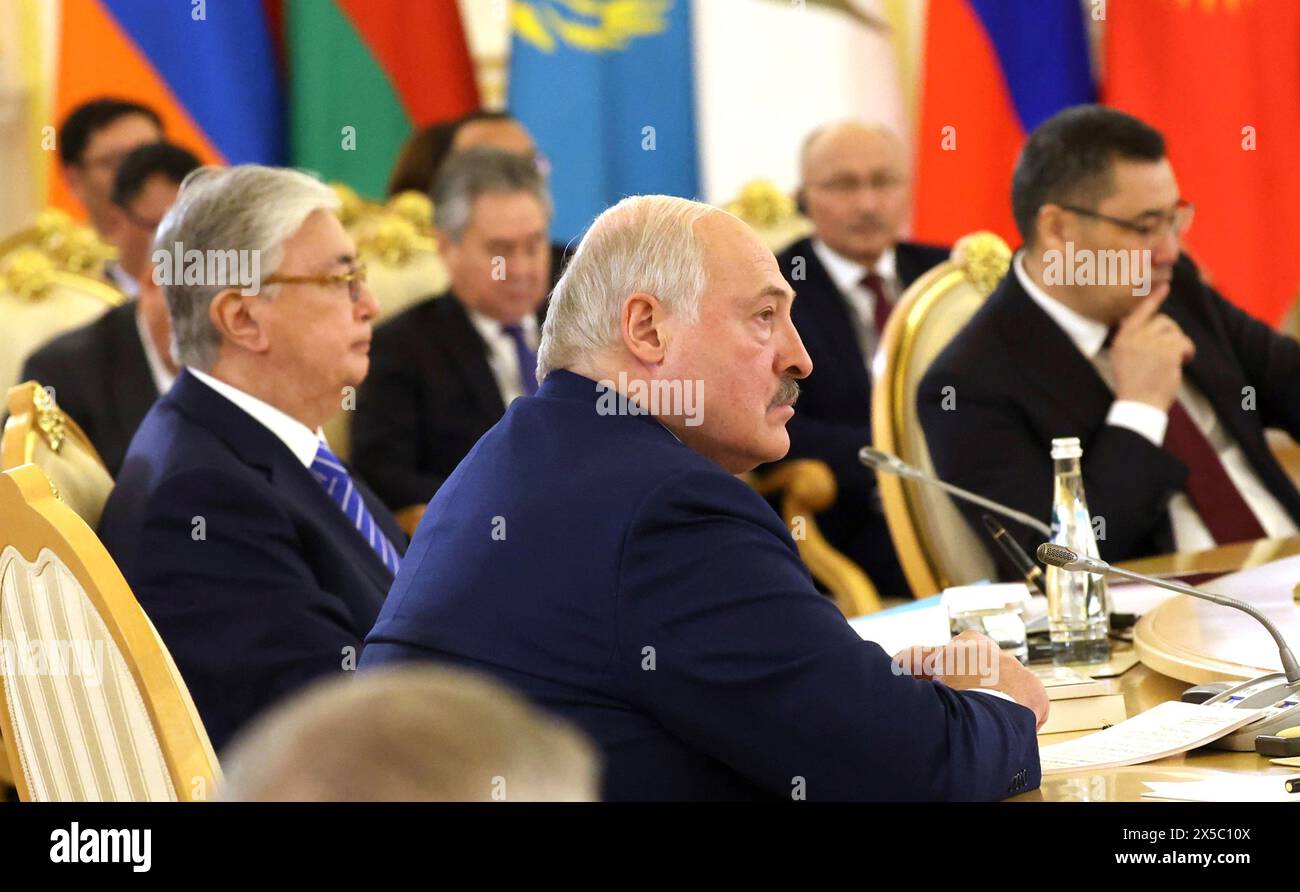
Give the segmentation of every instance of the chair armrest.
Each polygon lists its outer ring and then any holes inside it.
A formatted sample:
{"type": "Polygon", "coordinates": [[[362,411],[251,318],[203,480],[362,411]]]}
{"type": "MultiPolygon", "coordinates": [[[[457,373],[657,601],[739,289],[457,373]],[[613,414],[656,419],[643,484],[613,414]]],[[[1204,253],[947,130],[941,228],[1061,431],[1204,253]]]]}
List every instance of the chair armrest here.
{"type": "Polygon", "coordinates": [[[762,495],[781,494],[782,516],[795,540],[801,557],[815,579],[825,587],[846,617],[853,617],[877,611],[882,607],[876,588],[862,568],[827,542],[814,517],[833,505],[837,495],[835,479],[828,465],[818,460],[801,459],[785,462],[764,475],[747,475],[749,483],[762,495]]]}
{"type": "Polygon", "coordinates": [[[394,517],[399,525],[408,537],[412,537],[427,507],[426,504],[421,503],[405,507],[394,512],[394,517]]]}

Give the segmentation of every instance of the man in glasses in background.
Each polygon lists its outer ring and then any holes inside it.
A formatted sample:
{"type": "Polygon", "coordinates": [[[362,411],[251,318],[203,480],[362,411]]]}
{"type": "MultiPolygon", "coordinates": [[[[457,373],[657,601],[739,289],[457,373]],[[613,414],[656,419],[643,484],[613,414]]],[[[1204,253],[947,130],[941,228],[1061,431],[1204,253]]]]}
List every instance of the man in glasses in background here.
{"type": "Polygon", "coordinates": [[[532,161],[517,154],[487,147],[458,152],[443,167],[433,191],[439,247],[451,280],[447,293],[431,296],[382,324],[375,333],[372,373],[360,392],[352,427],[352,454],[358,471],[388,505],[410,524],[481,436],[498,421],[515,398],[534,394],[536,387],[536,355],[551,277],[548,231],[552,208],[549,190],[532,161]]]}
{"type": "MultiPolygon", "coordinates": [[[[935,468],[944,479],[1048,521],[1052,504],[1051,438],[1077,436],[1082,442],[1085,487],[1102,558],[1112,562],[1158,553],[1199,550],[1230,542],[1295,535],[1300,517],[1300,495],[1268,447],[1265,428],[1279,428],[1300,437],[1300,345],[1238,309],[1204,281],[1180,242],[1192,219],[1192,206],[1182,197],[1160,133],[1136,118],[1100,105],[1067,108],[1032,132],[1018,160],[1012,184],[1012,209],[1024,243],[1002,283],[929,369],[918,391],[918,408],[935,468]]],[[[1026,533],[1020,537],[1030,551],[1038,541],[1026,533]]],[[[979,531],[978,509],[966,518],[979,531]]]]}
{"type": "Polygon", "coordinates": [[[117,475],[133,434],[158,396],[169,389],[178,371],[170,352],[170,323],[162,290],[152,281],[149,251],[155,230],[175,199],[183,179],[201,164],[188,150],[165,141],[140,145],[123,159],[112,186],[112,205],[106,216],[112,241],[120,248],[118,265],[132,283],[138,283],[136,299],[111,310],[93,322],[59,336],[33,353],[24,365],[20,380],[34,380],[54,389],[57,402],[81,426],[113,475],[117,475]]]}
{"type": "Polygon", "coordinates": [[[905,144],[885,126],[849,120],[821,126],[806,137],[800,154],[799,208],[814,225],[811,237],[795,242],[777,258],[783,274],[799,296],[792,309],[793,320],[814,364],[813,372],[803,384],[798,413],[789,421],[791,459],[812,458],[825,462],[835,475],[838,495],[834,505],[817,519],[829,541],[865,569],[882,596],[906,596],[910,594],[894,551],[880,503],[874,473],[860,465],[858,451],[871,441],[872,362],[893,306],[916,279],[949,256],[948,248],[906,241],[901,238],[911,204],[910,176],[905,144]]]}
{"type": "Polygon", "coordinates": [[[296,171],[242,164],[228,169],[202,168],[187,178],[153,241],[182,370],[171,389],[150,410],[133,439],[99,526],[101,538],[172,653],[216,748],[258,712],[314,679],[351,669],[399,565],[405,539],[387,511],[331,451],[320,428],[351,399],[368,372],[371,324],[379,309],[357,263],[355,246],[335,215],[339,198],[320,181],[296,171]]]}
{"type": "MultiPolygon", "coordinates": [[[[86,210],[91,224],[102,240],[115,245],[114,232],[118,221],[113,209],[112,194],[116,173],[124,158],[139,146],[163,139],[163,124],[155,109],[135,102],[111,97],[102,97],[85,102],[72,110],[60,126],[57,139],[62,174],[69,189],[86,210]]],[[[110,264],[105,271],[106,278],[129,297],[136,296],[136,280],[119,264],[110,264]]]]}

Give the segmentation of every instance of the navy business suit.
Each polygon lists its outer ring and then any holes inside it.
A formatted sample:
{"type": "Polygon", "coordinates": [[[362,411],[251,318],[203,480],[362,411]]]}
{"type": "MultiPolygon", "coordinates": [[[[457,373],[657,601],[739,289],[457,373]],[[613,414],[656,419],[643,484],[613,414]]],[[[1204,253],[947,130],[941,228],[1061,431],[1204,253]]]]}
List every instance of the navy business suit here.
{"type": "MultiPolygon", "coordinates": [[[[392,578],[386,567],[311,473],[270,429],[184,370],[170,391],[155,404],[136,433],[100,523],[100,536],[175,659],[215,747],[219,748],[252,716],[310,681],[353,664],[366,630],[372,625],[392,578]]],[[[406,540],[379,501],[358,482],[372,515],[399,551],[406,540]]]]}
{"type": "Polygon", "coordinates": [[[890,655],[856,635],[828,599],[817,593],[780,518],[749,486],[687,447],[651,417],[608,413],[594,381],[555,370],[533,398],[517,399],[451,475],[429,505],[363,655],[362,667],[414,660],[441,660],[491,673],[590,734],[604,753],[605,798],[618,800],[790,798],[799,782],[811,799],[997,799],[1037,785],[1040,773],[1032,711],[1010,701],[892,674],[890,655]]]}

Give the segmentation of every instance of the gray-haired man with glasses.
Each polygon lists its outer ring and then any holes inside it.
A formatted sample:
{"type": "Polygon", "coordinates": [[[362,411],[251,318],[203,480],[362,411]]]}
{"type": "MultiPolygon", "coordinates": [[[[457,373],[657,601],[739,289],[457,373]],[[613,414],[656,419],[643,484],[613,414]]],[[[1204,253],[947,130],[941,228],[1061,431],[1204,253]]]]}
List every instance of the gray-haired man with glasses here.
{"type": "Polygon", "coordinates": [[[368,372],[372,323],[379,307],[366,286],[353,243],[334,213],[339,200],[326,185],[298,171],[245,165],[226,169],[202,168],[189,176],[154,238],[155,277],[163,286],[172,322],[174,352],[183,368],[172,388],[154,405],[134,436],[101,522],[100,535],[177,662],[214,745],[220,747],[246,720],[313,679],[350,669],[399,566],[406,539],[386,509],[330,450],[320,427],[349,401],[368,372]]]}
{"type": "MultiPolygon", "coordinates": [[[[1240,310],[1204,281],[1180,242],[1192,219],[1192,206],[1181,193],[1161,134],[1140,120],[1113,109],[1091,105],[1061,111],[1032,132],[1017,163],[1012,190],[1013,212],[1024,242],[1001,285],[929,369],[918,392],[919,412],[936,469],[945,479],[1049,521],[1052,495],[1051,438],[1077,436],[1082,440],[1085,485],[1102,556],[1111,562],[1158,553],[1199,550],[1231,542],[1295,535],[1300,521],[1300,495],[1266,444],[1264,430],[1273,426],[1300,436],[1300,345],[1240,310]]],[[[979,530],[976,511],[967,518],[979,530]]],[[[1025,546],[1038,544],[1026,533],[1025,546]]]]}

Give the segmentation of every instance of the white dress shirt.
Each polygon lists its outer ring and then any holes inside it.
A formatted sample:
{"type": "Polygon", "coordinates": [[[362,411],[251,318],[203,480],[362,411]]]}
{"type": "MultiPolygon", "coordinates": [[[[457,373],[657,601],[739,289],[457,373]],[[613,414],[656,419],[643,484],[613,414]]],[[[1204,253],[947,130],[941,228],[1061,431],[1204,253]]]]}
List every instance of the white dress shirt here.
{"type": "Polygon", "coordinates": [[[138,309],[135,316],[137,330],[151,375],[159,394],[163,394],[169,391],[176,377],[168,367],[158,352],[138,309]]]}
{"type": "Polygon", "coordinates": [[[876,294],[862,283],[868,272],[874,271],[883,279],[885,291],[891,302],[896,302],[901,291],[897,278],[895,253],[893,247],[886,248],[872,269],[840,254],[816,237],[812,241],[813,251],[826,270],[836,288],[843,295],[856,322],[856,332],[867,369],[871,372],[871,361],[879,344],[880,336],[875,324],[875,307],[877,300],[876,294]]]}
{"type": "Polygon", "coordinates": [[[115,261],[108,264],[104,270],[105,274],[117,288],[129,298],[136,298],[139,294],[139,283],[115,261]]]}
{"type": "MultiPolygon", "coordinates": [[[[1177,397],[1194,423],[1215,449],[1227,474],[1269,537],[1273,538],[1296,535],[1297,526],[1283,507],[1268,490],[1250,465],[1243,451],[1219,420],[1210,402],[1184,374],[1177,397]]],[[[1066,334],[1089,361],[1113,393],[1115,380],[1108,349],[1105,345],[1108,328],[1102,323],[1083,316],[1050,296],[1032,280],[1024,268],[1022,252],[1013,259],[1013,270],[1020,284],[1030,296],[1066,334]]],[[[1162,448],[1168,421],[1167,412],[1145,403],[1129,400],[1114,400],[1105,420],[1107,424],[1130,429],[1162,448]]],[[[1188,496],[1180,490],[1171,497],[1168,506],[1176,550],[1182,552],[1213,548],[1216,543],[1188,496]]]]}
{"type": "Polygon", "coordinates": [[[189,366],[190,374],[247,413],[264,426],[280,440],[306,468],[310,468],[316,456],[319,445],[326,442],[323,430],[318,429],[314,434],[308,427],[277,408],[237,388],[189,366]]]}
{"type": "MultiPolygon", "coordinates": [[[[523,394],[518,355],[514,339],[504,331],[503,323],[467,307],[466,311],[472,323],[488,347],[487,359],[494,377],[504,405],[508,407],[513,400],[523,394]]],[[[540,334],[536,318],[530,315],[521,320],[525,341],[535,353],[538,348],[540,334]]]]}

